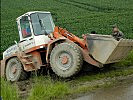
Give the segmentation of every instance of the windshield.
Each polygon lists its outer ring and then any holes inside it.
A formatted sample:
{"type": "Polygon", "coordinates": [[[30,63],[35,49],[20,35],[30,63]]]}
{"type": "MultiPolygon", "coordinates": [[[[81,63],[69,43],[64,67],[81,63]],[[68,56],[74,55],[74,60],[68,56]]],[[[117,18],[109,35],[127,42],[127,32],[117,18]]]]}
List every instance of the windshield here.
{"type": "Polygon", "coordinates": [[[32,15],[31,13],[31,18],[34,32],[35,35],[48,34],[54,31],[54,28],[55,26],[53,22],[52,17],[50,13],[33,13],[32,15]]]}

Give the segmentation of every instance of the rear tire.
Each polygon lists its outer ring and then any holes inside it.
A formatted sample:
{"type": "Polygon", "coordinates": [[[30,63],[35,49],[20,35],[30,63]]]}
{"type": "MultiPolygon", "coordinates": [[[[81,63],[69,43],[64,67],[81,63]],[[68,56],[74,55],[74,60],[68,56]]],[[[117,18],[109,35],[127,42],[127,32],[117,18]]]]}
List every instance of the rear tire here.
{"type": "Polygon", "coordinates": [[[23,70],[23,66],[19,60],[19,59],[15,57],[16,58],[11,58],[8,62],[6,66],[6,77],[8,81],[12,81],[12,82],[26,79],[28,77],[27,73],[23,70]]]}
{"type": "Polygon", "coordinates": [[[61,77],[65,78],[70,77],[78,73],[81,69],[83,63],[83,59],[81,51],[77,45],[73,43],[63,43],[59,44],[53,48],[53,49],[50,56],[50,64],[52,68],[52,69],[55,73],[56,74],[61,77]]]}

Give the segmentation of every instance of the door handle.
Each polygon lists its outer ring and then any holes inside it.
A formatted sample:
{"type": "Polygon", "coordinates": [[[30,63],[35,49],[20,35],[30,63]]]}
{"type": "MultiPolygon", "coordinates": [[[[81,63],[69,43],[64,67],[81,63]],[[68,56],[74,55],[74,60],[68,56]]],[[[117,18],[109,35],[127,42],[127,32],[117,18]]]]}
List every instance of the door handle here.
{"type": "Polygon", "coordinates": [[[19,41],[19,43],[26,41],[27,40],[21,40],[23,41],[19,41]]]}
{"type": "Polygon", "coordinates": [[[32,38],[28,39],[30,40],[34,39],[32,38]]]}

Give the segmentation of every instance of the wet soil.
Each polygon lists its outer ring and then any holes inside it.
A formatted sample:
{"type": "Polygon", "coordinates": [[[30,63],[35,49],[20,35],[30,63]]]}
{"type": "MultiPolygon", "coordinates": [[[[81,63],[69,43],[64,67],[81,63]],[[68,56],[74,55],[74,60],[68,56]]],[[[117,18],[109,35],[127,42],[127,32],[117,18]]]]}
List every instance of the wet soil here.
{"type": "Polygon", "coordinates": [[[18,93],[20,100],[23,99],[21,100],[26,100],[29,95],[30,91],[32,87],[32,81],[30,80],[24,80],[26,81],[22,81],[16,82],[16,84],[18,89],[18,93]]]}
{"type": "Polygon", "coordinates": [[[119,76],[119,82],[112,87],[106,88],[101,89],[93,91],[93,92],[80,95],[78,97],[71,99],[74,100],[133,100],[133,75],[131,75],[121,78],[119,76]]]}

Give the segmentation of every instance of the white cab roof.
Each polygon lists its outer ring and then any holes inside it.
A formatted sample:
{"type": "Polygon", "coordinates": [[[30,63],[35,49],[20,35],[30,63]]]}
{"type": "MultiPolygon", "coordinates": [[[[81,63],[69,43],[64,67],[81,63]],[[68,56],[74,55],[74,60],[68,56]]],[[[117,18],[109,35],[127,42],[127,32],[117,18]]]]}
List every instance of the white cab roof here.
{"type": "Polygon", "coordinates": [[[22,16],[29,15],[33,13],[49,13],[51,12],[41,11],[32,11],[28,12],[18,17],[16,20],[18,20],[22,18],[22,16]]]}

